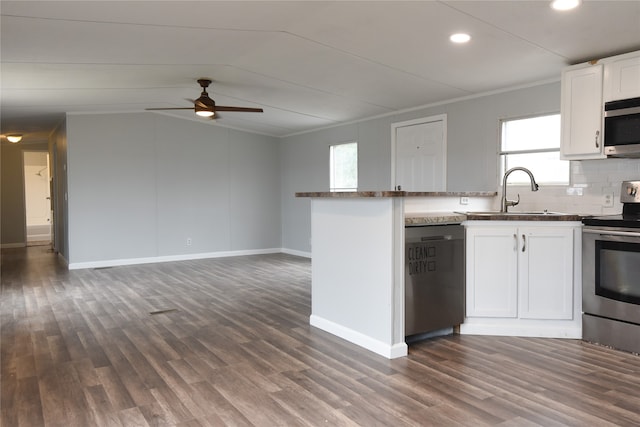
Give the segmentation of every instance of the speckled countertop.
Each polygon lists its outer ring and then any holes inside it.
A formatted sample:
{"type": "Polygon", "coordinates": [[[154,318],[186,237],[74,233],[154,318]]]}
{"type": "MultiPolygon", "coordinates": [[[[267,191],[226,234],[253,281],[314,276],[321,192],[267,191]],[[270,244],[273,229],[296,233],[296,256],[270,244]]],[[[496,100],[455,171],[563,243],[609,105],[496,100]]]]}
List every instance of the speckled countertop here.
{"type": "Polygon", "coordinates": [[[446,224],[459,224],[466,220],[466,215],[452,212],[427,212],[423,213],[411,213],[405,215],[405,226],[431,225],[446,224]]]}
{"type": "Polygon", "coordinates": [[[584,215],[567,213],[558,213],[554,212],[546,213],[542,212],[536,213],[525,213],[511,212],[507,213],[493,212],[476,212],[478,213],[467,212],[465,216],[467,220],[498,221],[580,221],[586,216],[584,215]]]}
{"type": "Polygon", "coordinates": [[[411,213],[405,215],[405,226],[433,225],[442,224],[458,224],[468,220],[473,221],[479,220],[484,221],[580,221],[588,215],[550,212],[552,213],[523,213],[511,212],[507,213],[493,212],[425,212],[423,213],[411,213]]]}
{"type": "MultiPolygon", "coordinates": [[[[405,225],[412,226],[442,224],[458,224],[465,221],[581,221],[586,215],[565,213],[547,212],[520,213],[516,212],[503,213],[497,212],[425,212],[405,214],[405,225]]],[[[384,190],[378,191],[334,192],[296,192],[294,197],[327,198],[385,198],[408,197],[494,197],[498,193],[489,191],[439,192],[414,192],[384,190]]]]}
{"type": "Polygon", "coordinates": [[[345,192],[296,192],[295,197],[329,198],[346,198],[381,197],[493,197],[497,195],[497,192],[481,191],[451,192],[414,192],[384,190],[380,191],[367,191],[345,192]]]}

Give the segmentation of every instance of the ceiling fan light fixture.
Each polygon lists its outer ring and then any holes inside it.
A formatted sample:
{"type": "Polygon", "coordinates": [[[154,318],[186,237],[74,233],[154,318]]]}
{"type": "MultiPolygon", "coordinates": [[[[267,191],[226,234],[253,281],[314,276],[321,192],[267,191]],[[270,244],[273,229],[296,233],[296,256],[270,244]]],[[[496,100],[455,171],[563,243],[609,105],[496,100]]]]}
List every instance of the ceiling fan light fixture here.
{"type": "Polygon", "coordinates": [[[13,143],[17,143],[21,141],[22,139],[22,135],[16,134],[12,134],[14,135],[7,135],[6,137],[9,142],[13,143]]]}
{"type": "Polygon", "coordinates": [[[263,112],[262,108],[239,107],[229,106],[217,106],[214,100],[210,98],[206,90],[206,89],[211,83],[210,79],[203,78],[198,80],[198,82],[202,88],[202,91],[200,97],[194,101],[189,100],[193,103],[193,107],[159,108],[148,108],[145,110],[190,110],[195,111],[196,115],[213,119],[217,117],[217,111],[234,112],[263,112]]]}
{"type": "Polygon", "coordinates": [[[579,6],[581,4],[581,0],[554,0],[551,2],[551,6],[554,10],[563,11],[570,10],[575,8],[579,6]]]}
{"type": "Polygon", "coordinates": [[[209,84],[207,80],[199,80],[199,82],[202,86],[203,90],[200,97],[194,102],[194,108],[197,115],[203,117],[210,117],[210,118],[215,116],[215,102],[207,95],[206,88],[209,84]]]}
{"type": "Polygon", "coordinates": [[[462,44],[466,43],[470,41],[471,37],[469,34],[465,33],[455,33],[450,36],[450,41],[457,44],[462,44]]]}
{"type": "Polygon", "coordinates": [[[204,110],[195,111],[198,116],[205,117],[211,117],[215,115],[215,113],[214,111],[206,110],[202,109],[204,110]]]}

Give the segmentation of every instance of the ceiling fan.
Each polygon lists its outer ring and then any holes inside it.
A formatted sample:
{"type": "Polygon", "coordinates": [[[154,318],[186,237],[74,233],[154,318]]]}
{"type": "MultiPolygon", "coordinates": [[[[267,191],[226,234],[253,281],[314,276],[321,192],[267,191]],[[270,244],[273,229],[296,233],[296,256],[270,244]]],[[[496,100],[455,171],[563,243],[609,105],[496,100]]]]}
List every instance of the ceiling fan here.
{"type": "Polygon", "coordinates": [[[199,98],[195,100],[191,100],[195,106],[191,107],[163,108],[148,108],[145,110],[194,110],[197,115],[204,117],[209,117],[214,120],[217,116],[217,112],[221,111],[236,112],[263,112],[263,108],[251,108],[227,106],[219,106],[215,104],[214,100],[209,97],[206,88],[212,83],[211,79],[204,78],[196,80],[202,88],[202,92],[199,98]]]}

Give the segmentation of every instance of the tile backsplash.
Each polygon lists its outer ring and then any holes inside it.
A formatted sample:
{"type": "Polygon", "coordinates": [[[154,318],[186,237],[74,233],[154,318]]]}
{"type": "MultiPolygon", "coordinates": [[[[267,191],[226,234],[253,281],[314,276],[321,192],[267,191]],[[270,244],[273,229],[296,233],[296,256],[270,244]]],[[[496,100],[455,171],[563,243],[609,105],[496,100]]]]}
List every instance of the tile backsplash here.
{"type": "MultiPolygon", "coordinates": [[[[622,181],[629,180],[640,180],[640,159],[611,159],[571,161],[571,186],[562,186],[540,185],[539,192],[531,192],[530,186],[509,186],[507,193],[508,199],[516,199],[518,192],[521,200],[519,205],[508,210],[513,211],[525,211],[546,209],[552,211],[597,215],[616,214],[620,213],[622,209],[620,201],[620,189],[622,181]],[[612,206],[606,206],[606,196],[613,195],[612,206]]],[[[499,196],[496,201],[495,207],[499,208],[499,196]]]]}

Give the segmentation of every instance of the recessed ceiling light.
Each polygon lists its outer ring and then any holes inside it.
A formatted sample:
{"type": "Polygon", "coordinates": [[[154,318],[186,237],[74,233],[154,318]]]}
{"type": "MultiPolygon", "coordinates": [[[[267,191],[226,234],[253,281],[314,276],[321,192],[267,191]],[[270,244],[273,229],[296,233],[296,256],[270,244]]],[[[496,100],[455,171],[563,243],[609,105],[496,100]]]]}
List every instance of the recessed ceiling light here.
{"type": "Polygon", "coordinates": [[[581,0],[553,0],[551,3],[551,7],[556,10],[562,11],[569,10],[573,9],[577,7],[581,4],[581,0]]]}
{"type": "Polygon", "coordinates": [[[469,34],[463,33],[455,33],[457,34],[453,34],[450,36],[450,40],[455,43],[465,43],[469,42],[471,38],[469,34]]]}

